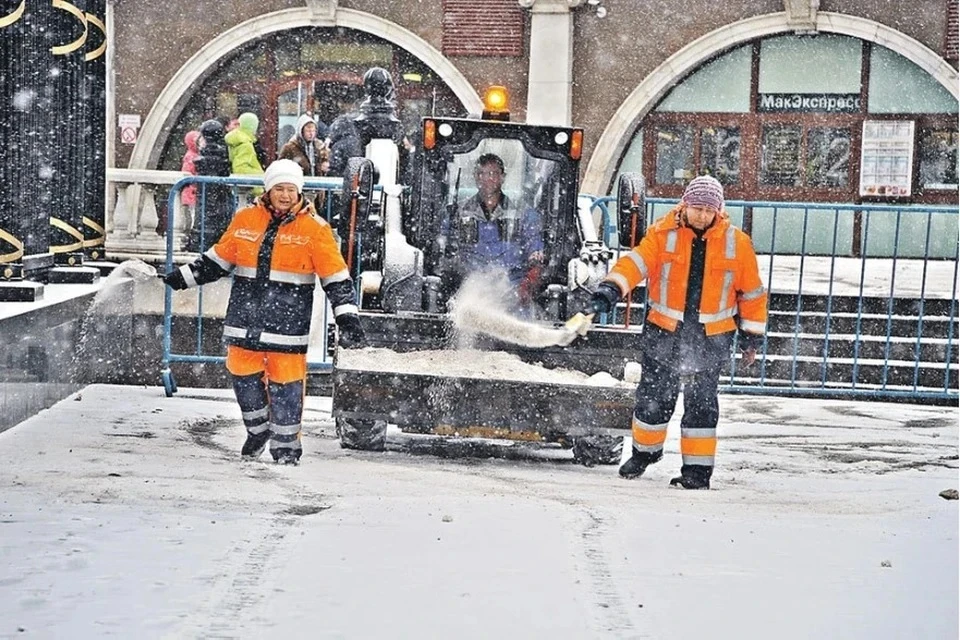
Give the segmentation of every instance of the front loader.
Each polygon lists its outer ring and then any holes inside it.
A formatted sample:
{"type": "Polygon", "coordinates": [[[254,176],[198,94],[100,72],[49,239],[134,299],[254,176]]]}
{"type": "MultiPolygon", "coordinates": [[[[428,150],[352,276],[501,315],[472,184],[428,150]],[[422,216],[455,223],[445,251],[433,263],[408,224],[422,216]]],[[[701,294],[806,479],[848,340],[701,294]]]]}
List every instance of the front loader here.
{"type": "MultiPolygon", "coordinates": [[[[572,448],[575,460],[587,465],[619,462],[624,434],[630,429],[634,397],[633,385],[621,381],[626,363],[639,360],[640,336],[638,329],[595,325],[582,338],[545,347],[517,344],[494,335],[474,335],[466,348],[449,312],[466,277],[461,245],[471,238],[461,227],[460,206],[478,191],[471,171],[481,155],[495,153],[506,165],[503,193],[521,210],[535,210],[542,223],[543,254],[523,312],[528,321],[563,336],[566,319],[588,303],[591,291],[609,269],[615,251],[599,239],[591,199],[578,195],[579,164],[584,132],[579,128],[517,124],[486,114],[484,118],[426,118],[421,122],[422,145],[406,159],[395,137],[366,140],[366,159],[352,158],[343,184],[353,186],[353,196],[342,200],[340,228],[351,232],[344,251],[358,280],[367,348],[335,352],[333,379],[333,411],[342,447],[382,451],[388,423],[408,434],[430,434],[449,440],[476,439],[477,447],[491,439],[513,441],[515,448],[572,448]],[[372,186],[378,174],[380,189],[372,186]]],[[[638,241],[643,232],[643,182],[633,173],[620,180],[617,205],[621,244],[638,241]]]]}

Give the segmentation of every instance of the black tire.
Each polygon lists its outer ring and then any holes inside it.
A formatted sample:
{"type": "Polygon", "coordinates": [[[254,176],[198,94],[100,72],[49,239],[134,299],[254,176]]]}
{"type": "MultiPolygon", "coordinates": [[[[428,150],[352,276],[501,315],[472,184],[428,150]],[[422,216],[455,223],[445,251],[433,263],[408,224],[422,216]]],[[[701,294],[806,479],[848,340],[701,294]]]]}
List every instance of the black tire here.
{"type": "Polygon", "coordinates": [[[383,420],[350,418],[337,417],[336,422],[336,430],[342,448],[369,451],[385,451],[387,423],[383,420]]]}
{"type": "MultiPolygon", "coordinates": [[[[347,245],[349,234],[351,211],[351,197],[354,180],[359,175],[358,190],[360,197],[357,202],[357,208],[355,230],[357,237],[367,235],[369,231],[369,219],[372,207],[372,199],[375,182],[375,167],[371,161],[362,157],[350,157],[347,162],[343,177],[343,190],[340,195],[338,205],[339,209],[337,230],[342,242],[342,254],[346,260],[348,254],[347,245]]],[[[359,247],[354,246],[354,260],[361,259],[358,251],[359,247]]],[[[373,247],[379,247],[379,242],[375,239],[373,247]]],[[[365,243],[370,242],[369,237],[365,243]]]]}
{"type": "Polygon", "coordinates": [[[645,191],[645,185],[643,177],[638,173],[629,172],[621,175],[618,182],[617,202],[619,237],[621,246],[631,248],[640,242],[645,232],[646,222],[645,191]],[[634,199],[636,199],[636,229],[633,228],[634,206],[634,199]]]}
{"type": "Polygon", "coordinates": [[[621,458],[624,440],[622,436],[617,436],[602,434],[574,437],[572,446],[574,461],[587,467],[591,467],[598,464],[605,465],[619,464],[621,458]]]}

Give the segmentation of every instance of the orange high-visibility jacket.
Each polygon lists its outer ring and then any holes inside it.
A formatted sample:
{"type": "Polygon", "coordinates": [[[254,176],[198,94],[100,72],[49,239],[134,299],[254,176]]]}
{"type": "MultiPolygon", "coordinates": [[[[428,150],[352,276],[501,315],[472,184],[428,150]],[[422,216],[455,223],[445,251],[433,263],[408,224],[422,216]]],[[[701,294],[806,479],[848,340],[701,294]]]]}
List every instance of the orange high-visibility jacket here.
{"type": "Polygon", "coordinates": [[[233,281],[224,324],[224,341],[230,344],[258,351],[304,353],[308,351],[315,284],[318,276],[336,317],[357,313],[353,283],[328,223],[314,214],[313,206],[302,200],[283,219],[272,215],[261,196],[254,205],[238,211],[220,240],[195,262],[180,268],[188,286],[197,286],[232,273],[233,281]]]}
{"type": "MultiPolygon", "coordinates": [[[[760,335],[764,334],[767,317],[767,293],[760,278],[757,261],[750,237],[731,224],[725,212],[721,212],[713,225],[706,231],[705,238],[707,242],[699,318],[709,336],[737,330],[735,317],[739,316],[740,328],[746,332],[760,335]]],[[[648,282],[648,320],[669,331],[674,331],[684,315],[694,231],[681,222],[680,206],[651,225],[639,245],[618,260],[604,280],[617,285],[623,297],[646,278],[648,282]]]]}

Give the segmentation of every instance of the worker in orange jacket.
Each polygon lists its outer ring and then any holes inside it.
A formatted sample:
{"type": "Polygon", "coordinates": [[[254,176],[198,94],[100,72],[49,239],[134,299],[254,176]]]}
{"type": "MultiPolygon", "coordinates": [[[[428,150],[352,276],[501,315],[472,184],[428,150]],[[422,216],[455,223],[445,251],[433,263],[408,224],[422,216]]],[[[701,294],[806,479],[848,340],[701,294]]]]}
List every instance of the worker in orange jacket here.
{"type": "Polygon", "coordinates": [[[609,313],[617,302],[646,279],[648,312],[644,333],[641,372],[632,424],[633,444],[631,456],[620,468],[619,475],[628,479],[640,477],[649,465],[661,459],[668,426],[683,386],[684,400],[680,445],[682,457],[681,475],[672,479],[670,485],[690,489],[709,489],[717,444],[716,431],[719,416],[718,387],[720,372],[729,361],[735,333],[739,330],[738,342],[746,366],[753,363],[765,330],[767,315],[767,294],[759,275],[757,260],[750,237],[732,225],[723,209],[723,188],[713,177],[700,176],[690,181],[677,207],[650,226],[639,245],[620,258],[598,287],[584,314],[609,313]]]}
{"type": "Polygon", "coordinates": [[[299,163],[284,158],[271,163],[264,175],[265,192],[251,206],[239,210],[218,242],[193,263],[184,265],[164,275],[164,282],[176,290],[205,284],[232,273],[233,281],[222,334],[227,345],[226,367],[233,377],[234,388],[248,436],[240,454],[247,459],[258,459],[269,441],[272,458],[280,464],[298,464],[302,453],[301,426],[306,376],[306,353],[308,349],[315,284],[318,276],[334,314],[342,348],[361,347],[364,337],[355,300],[353,283],[328,223],[316,215],[313,205],[303,198],[304,175],[299,163]]]}

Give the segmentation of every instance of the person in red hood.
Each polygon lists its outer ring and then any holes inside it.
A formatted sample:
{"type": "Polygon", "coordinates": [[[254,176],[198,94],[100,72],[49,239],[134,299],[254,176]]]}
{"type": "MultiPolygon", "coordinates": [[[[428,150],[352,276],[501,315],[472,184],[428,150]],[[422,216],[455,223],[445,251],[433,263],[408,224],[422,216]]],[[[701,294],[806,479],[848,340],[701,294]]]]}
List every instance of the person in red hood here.
{"type": "MultiPolygon", "coordinates": [[[[197,174],[195,163],[196,159],[200,156],[198,145],[200,138],[200,132],[195,129],[186,133],[184,137],[184,143],[187,149],[183,156],[182,160],[181,171],[188,174],[193,175],[197,174]]],[[[196,200],[197,190],[196,185],[190,185],[181,190],[181,203],[186,207],[190,209],[192,218],[192,211],[196,204],[196,200]]]]}
{"type": "Polygon", "coordinates": [[[264,174],[265,193],[256,199],[253,205],[239,210],[218,242],[195,261],[165,274],[164,283],[176,290],[202,285],[232,274],[233,280],[224,323],[223,337],[227,345],[226,367],[233,377],[233,385],[248,436],[240,452],[244,459],[258,459],[269,441],[272,458],[280,464],[298,464],[302,454],[301,425],[306,376],[306,354],[309,344],[315,283],[318,276],[334,314],[339,334],[339,347],[348,348],[362,347],[364,338],[351,278],[328,223],[316,215],[313,205],[303,197],[304,176],[300,165],[283,158],[272,163],[264,174]]]}

